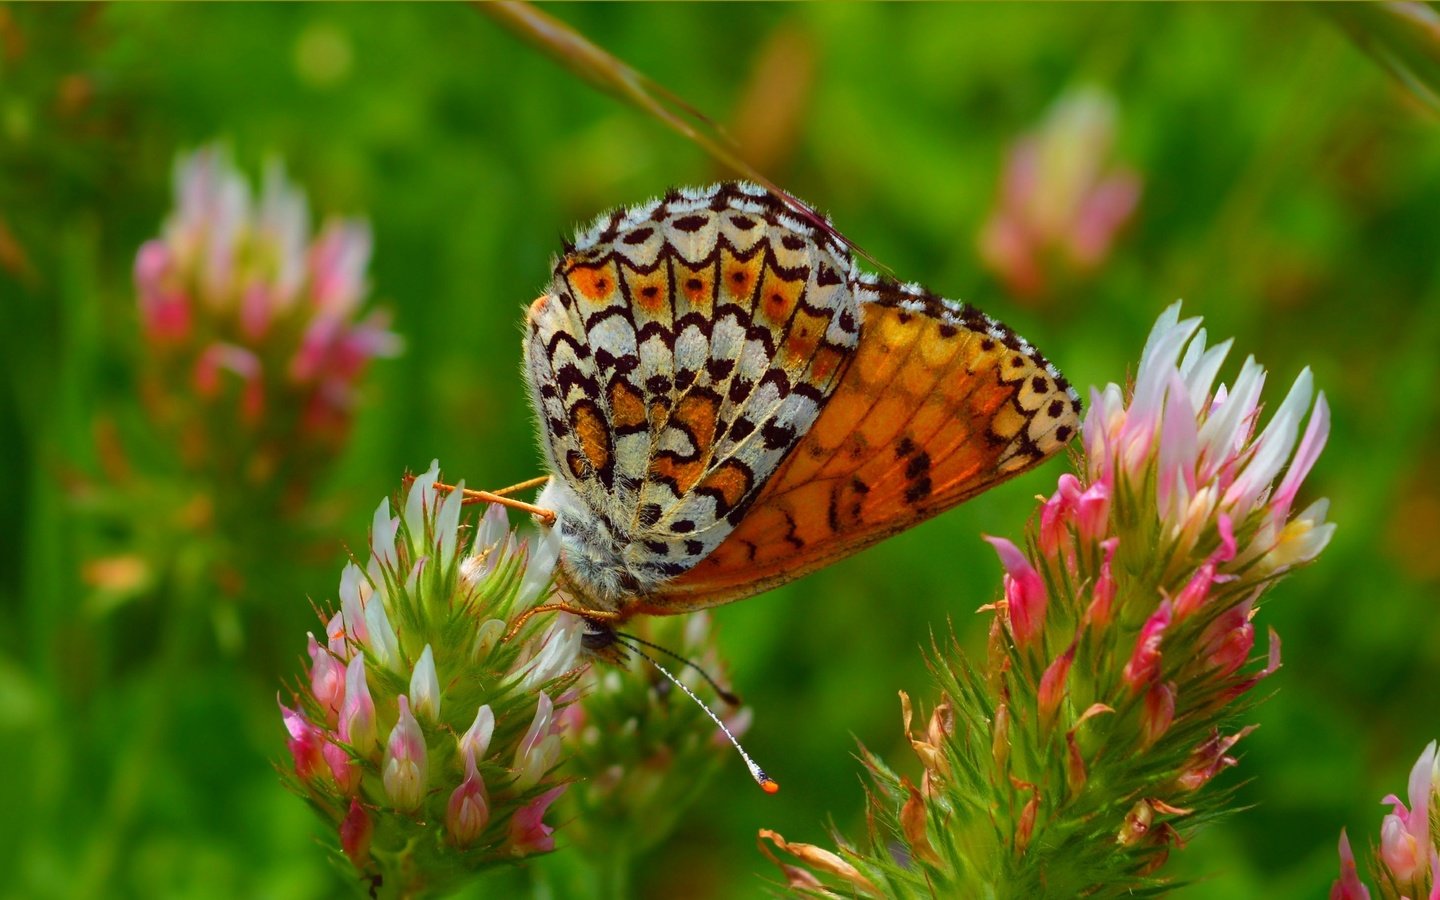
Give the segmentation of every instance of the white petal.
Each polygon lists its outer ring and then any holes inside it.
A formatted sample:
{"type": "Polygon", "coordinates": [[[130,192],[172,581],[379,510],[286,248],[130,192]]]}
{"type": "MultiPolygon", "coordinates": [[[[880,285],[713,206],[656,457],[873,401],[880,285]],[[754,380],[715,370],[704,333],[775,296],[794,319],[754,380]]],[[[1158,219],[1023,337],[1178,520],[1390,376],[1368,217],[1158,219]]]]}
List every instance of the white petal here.
{"type": "Polygon", "coordinates": [[[439,550],[440,564],[443,570],[448,568],[455,558],[459,548],[458,533],[458,525],[462,508],[464,481],[458,482],[441,503],[436,520],[434,538],[439,550]]]}
{"type": "Polygon", "coordinates": [[[369,589],[363,573],[354,563],[348,563],[342,571],[339,589],[339,594],[346,633],[350,640],[362,645],[369,645],[369,630],[365,619],[362,593],[362,587],[369,589]]]}
{"type": "Polygon", "coordinates": [[[579,656],[583,631],[583,619],[568,613],[558,613],[554,623],[539,640],[539,649],[535,656],[526,666],[520,685],[522,690],[533,689],[563,674],[574,667],[579,656]]]}
{"type": "Polygon", "coordinates": [[[1239,448],[1245,437],[1266,377],[1266,371],[1251,357],[1247,357],[1233,389],[1228,392],[1223,404],[1213,409],[1200,430],[1201,465],[1200,480],[1209,480],[1239,448]]]}
{"type": "Polygon", "coordinates": [[[477,762],[484,759],[490,745],[495,726],[494,710],[487,704],[481,706],[472,725],[459,739],[460,752],[463,756],[468,750],[477,762]]]}
{"type": "Polygon", "coordinates": [[[1192,406],[1197,410],[1204,410],[1213,383],[1233,343],[1233,337],[1207,350],[1186,377],[1192,406]]]}
{"type": "Polygon", "coordinates": [[[439,683],[431,646],[426,644],[419,659],[415,665],[410,682],[410,694],[412,706],[416,715],[432,722],[438,721],[441,701],[439,683]]]}
{"type": "Polygon", "coordinates": [[[1236,510],[1238,516],[1248,515],[1252,504],[1269,486],[1291,454],[1298,436],[1299,424],[1313,392],[1313,381],[1310,371],[1307,367],[1301,373],[1274,416],[1254,444],[1254,453],[1226,494],[1223,504],[1236,510]]]}
{"type": "Polygon", "coordinates": [[[504,506],[497,504],[489,504],[479,523],[473,545],[473,553],[479,555],[502,541],[509,530],[508,516],[504,506]]]}
{"type": "Polygon", "coordinates": [[[436,496],[434,486],[439,476],[439,467],[438,460],[432,460],[430,467],[425,473],[415,478],[407,494],[404,514],[405,524],[410,536],[411,547],[416,554],[423,554],[428,551],[424,548],[426,512],[433,507],[436,496]]]}
{"type": "Polygon", "coordinates": [[[392,569],[397,563],[397,553],[395,540],[399,525],[399,520],[391,516],[388,498],[382,500],[376,510],[372,520],[371,539],[371,552],[376,558],[392,569]]]}
{"type": "Polygon", "coordinates": [[[519,594],[516,602],[520,608],[526,608],[534,603],[551,581],[560,550],[560,540],[557,530],[553,528],[543,528],[529,540],[529,551],[525,572],[519,588],[519,594]]]}
{"type": "Polygon", "coordinates": [[[370,640],[368,646],[380,664],[391,669],[396,668],[399,658],[398,639],[389,620],[384,601],[385,597],[384,591],[380,590],[371,594],[364,603],[364,619],[369,632],[370,640]]]}
{"type": "Polygon", "coordinates": [[[1176,369],[1181,351],[1186,343],[1198,328],[1201,321],[1198,317],[1181,321],[1162,330],[1162,326],[1172,309],[1178,315],[1178,304],[1169,308],[1152,331],[1142,355],[1135,381],[1134,393],[1127,414],[1127,430],[1144,430],[1157,424],[1162,397],[1168,385],[1168,373],[1176,369]]]}

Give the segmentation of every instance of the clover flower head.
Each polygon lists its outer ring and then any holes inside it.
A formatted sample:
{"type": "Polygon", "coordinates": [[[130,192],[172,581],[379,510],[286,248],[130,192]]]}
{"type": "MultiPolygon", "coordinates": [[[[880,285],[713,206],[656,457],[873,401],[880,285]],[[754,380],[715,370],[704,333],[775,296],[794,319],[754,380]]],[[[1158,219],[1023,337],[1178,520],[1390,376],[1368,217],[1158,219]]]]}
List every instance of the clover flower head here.
{"type": "MultiPolygon", "coordinates": [[[[1321,499],[1296,515],[1294,505],[1328,435],[1328,408],[1306,369],[1268,418],[1261,405],[1266,372],[1249,358],[1231,386],[1216,382],[1231,342],[1209,347],[1199,319],[1180,320],[1178,304],[1162,313],[1144,346],[1133,386],[1096,389],[1083,426],[1083,457],[1041,504],[1025,543],[987,536],[1003,569],[1003,600],[981,608],[994,614],[985,670],[973,669],[956,642],[934,648],[931,663],[941,690],[926,733],[911,733],[911,700],[902,693],[905,729],[923,772],[919,786],[862,749],[870,780],[870,843],[860,848],[838,839],[836,854],[761,833],[775,849],[799,861],[781,863],[787,885],[799,892],[896,896],[1067,895],[1162,889],[1161,866],[1190,829],[1223,809],[1227,797],[1208,786],[1238,761],[1233,748],[1254,726],[1234,727],[1254,686],[1280,668],[1279,641],[1272,631],[1265,655],[1253,655],[1258,604],[1280,576],[1316,559],[1334,532],[1321,499]]],[[[1395,798],[1382,831],[1381,856],[1401,880],[1429,871],[1424,786],[1413,778],[1409,807],[1395,798]]],[[[1416,771],[1433,765],[1433,749],[1416,771]]]]}
{"type": "Polygon", "coordinates": [[[333,826],[338,851],[371,883],[432,889],[457,883],[471,872],[555,848],[547,811],[570,784],[559,771],[569,756],[564,742],[577,680],[584,669],[575,623],[531,619],[505,640],[518,616],[547,597],[556,556],[545,535],[520,536],[489,511],[479,527],[463,521],[462,494],[437,490],[438,465],[412,481],[393,516],[389,500],[382,501],[372,522],[369,556],[343,568],[338,611],[324,614],[327,641],[309,637],[309,671],[296,690],[293,706],[281,705],[291,758],[286,781],[333,826]],[[500,632],[482,644],[475,639],[480,631],[500,632]]]}

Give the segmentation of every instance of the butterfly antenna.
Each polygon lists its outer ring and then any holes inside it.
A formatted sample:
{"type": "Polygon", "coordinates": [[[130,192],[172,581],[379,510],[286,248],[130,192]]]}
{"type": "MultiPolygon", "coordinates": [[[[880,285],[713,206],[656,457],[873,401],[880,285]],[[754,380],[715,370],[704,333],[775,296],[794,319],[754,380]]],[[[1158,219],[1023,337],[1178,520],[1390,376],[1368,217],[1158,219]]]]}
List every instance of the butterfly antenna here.
{"type": "Polygon", "coordinates": [[[665,647],[643,639],[631,634],[617,632],[617,636],[633,643],[643,645],[666,655],[682,663],[697,673],[714,689],[721,700],[731,706],[739,706],[742,702],[737,695],[721,687],[713,677],[695,662],[665,647]]]}
{"type": "Polygon", "coordinates": [[[711,708],[706,704],[687,686],[656,660],[637,646],[625,643],[626,647],[644,658],[699,706],[723,733],[735,748],[744,761],[756,783],[767,793],[774,794],[779,790],[779,785],[767,775],[749,755],[734,735],[711,708]]]}

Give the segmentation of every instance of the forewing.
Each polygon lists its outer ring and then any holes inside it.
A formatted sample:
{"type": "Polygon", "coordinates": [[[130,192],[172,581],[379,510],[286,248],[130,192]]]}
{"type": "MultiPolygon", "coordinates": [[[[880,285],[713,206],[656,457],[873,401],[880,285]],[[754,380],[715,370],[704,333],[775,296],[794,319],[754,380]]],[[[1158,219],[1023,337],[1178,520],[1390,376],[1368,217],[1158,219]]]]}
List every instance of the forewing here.
{"type": "Polygon", "coordinates": [[[531,308],[527,360],[552,468],[625,543],[625,563],[644,589],[685,571],[723,542],[784,459],[813,425],[853,352],[861,326],[853,264],[839,240],[796,219],[779,199],[751,185],[724,184],[698,191],[675,193],[651,205],[602,217],[557,264],[549,292],[531,308]]]}
{"type": "Polygon", "coordinates": [[[1063,447],[1078,428],[1078,399],[1065,381],[1043,357],[1009,329],[972,308],[936,298],[915,286],[901,286],[868,278],[859,292],[864,322],[858,349],[820,416],[723,543],[687,573],[664,584],[645,598],[636,612],[655,614],[675,613],[741,599],[807,573],[909,527],[1038,464],[1063,447]]]}

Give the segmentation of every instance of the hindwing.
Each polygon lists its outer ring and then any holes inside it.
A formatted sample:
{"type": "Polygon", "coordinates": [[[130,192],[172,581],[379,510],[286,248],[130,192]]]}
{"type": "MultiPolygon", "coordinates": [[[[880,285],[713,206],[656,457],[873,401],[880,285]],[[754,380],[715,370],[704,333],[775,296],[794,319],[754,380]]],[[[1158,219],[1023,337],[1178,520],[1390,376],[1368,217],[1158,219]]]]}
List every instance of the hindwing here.
{"type": "Polygon", "coordinates": [[[557,261],[549,288],[530,308],[525,346],[527,371],[550,470],[595,519],[567,523],[593,551],[581,576],[604,593],[645,591],[688,570],[724,542],[794,447],[809,433],[849,363],[862,328],[857,277],[849,252],[832,234],[802,222],[781,200],[753,185],[723,183],[704,190],[672,193],[658,202],[602,217],[557,261]]]}

